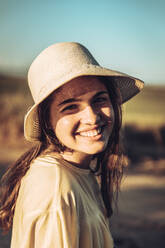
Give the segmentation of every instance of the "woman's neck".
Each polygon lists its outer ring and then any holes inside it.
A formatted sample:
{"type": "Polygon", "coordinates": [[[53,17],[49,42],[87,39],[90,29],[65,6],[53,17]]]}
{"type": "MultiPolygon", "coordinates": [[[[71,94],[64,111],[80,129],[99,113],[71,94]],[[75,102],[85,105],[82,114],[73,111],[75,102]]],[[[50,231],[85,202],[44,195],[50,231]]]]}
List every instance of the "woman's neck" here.
{"type": "Polygon", "coordinates": [[[57,157],[62,158],[67,161],[72,163],[76,166],[83,169],[89,169],[89,166],[91,162],[93,155],[88,154],[79,152],[80,151],[65,151],[60,153],[55,151],[53,146],[49,146],[43,153],[43,155],[45,154],[49,154],[53,156],[53,155],[57,157]]]}
{"type": "Polygon", "coordinates": [[[89,169],[89,167],[92,157],[93,156],[88,154],[77,152],[78,151],[68,152],[67,151],[61,154],[63,158],[64,159],[69,162],[73,163],[76,166],[83,169],[89,169]]]}

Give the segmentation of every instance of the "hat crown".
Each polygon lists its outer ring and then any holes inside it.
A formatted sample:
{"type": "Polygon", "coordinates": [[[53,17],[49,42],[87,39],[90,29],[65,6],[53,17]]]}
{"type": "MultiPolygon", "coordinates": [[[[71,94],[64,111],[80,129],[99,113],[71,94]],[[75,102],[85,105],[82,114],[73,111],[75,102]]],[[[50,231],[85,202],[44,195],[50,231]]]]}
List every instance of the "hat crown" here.
{"type": "Polygon", "coordinates": [[[95,65],[99,65],[87,48],[80,44],[75,42],[65,42],[63,43],[58,43],[50,46],[41,52],[35,59],[30,67],[28,74],[28,81],[29,85],[34,101],[37,102],[40,97],[40,93],[45,87],[48,82],[54,80],[54,86],[60,82],[62,78],[66,75],[70,74],[75,71],[80,71],[83,65],[88,65],[90,64],[95,65]]]}

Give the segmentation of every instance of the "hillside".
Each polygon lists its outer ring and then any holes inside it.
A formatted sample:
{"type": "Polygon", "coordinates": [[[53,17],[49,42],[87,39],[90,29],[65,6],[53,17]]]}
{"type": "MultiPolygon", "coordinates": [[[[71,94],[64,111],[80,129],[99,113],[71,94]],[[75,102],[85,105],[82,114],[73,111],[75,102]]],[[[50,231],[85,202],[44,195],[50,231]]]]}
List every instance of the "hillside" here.
{"type": "MultiPolygon", "coordinates": [[[[131,154],[135,157],[139,157],[139,153],[144,156],[162,156],[163,147],[159,150],[157,155],[157,149],[161,144],[165,144],[165,113],[164,109],[165,95],[165,87],[146,86],[142,92],[136,96],[130,101],[123,106],[125,134],[126,134],[128,150],[130,150],[129,154],[131,154]],[[133,145],[136,144],[136,152],[139,151],[136,155],[132,149],[133,145]],[[147,148],[147,154],[145,153],[147,148]],[[152,150],[151,147],[151,142],[152,144],[152,150]]],[[[0,121],[0,126],[1,130],[0,135],[0,146],[5,144],[15,146],[24,142],[23,133],[23,122],[24,116],[28,109],[33,103],[27,84],[25,79],[2,76],[1,74],[0,79],[0,106],[1,110],[0,121]]]]}
{"type": "MultiPolygon", "coordinates": [[[[165,112],[164,108],[165,104],[165,86],[145,86],[141,93],[136,96],[132,99],[123,105],[123,115],[125,124],[133,124],[142,127],[156,127],[161,126],[165,124],[165,112]]],[[[3,75],[0,75],[0,97],[1,95],[0,103],[2,106],[2,102],[6,102],[9,95],[14,107],[19,106],[20,105],[19,109],[22,108],[21,112],[24,113],[28,107],[33,102],[29,91],[26,79],[22,78],[11,77],[3,75]]]]}
{"type": "Polygon", "coordinates": [[[126,124],[135,124],[142,127],[156,127],[160,126],[165,125],[165,86],[145,86],[141,93],[136,96],[127,103],[124,104],[124,119],[126,124]]]}

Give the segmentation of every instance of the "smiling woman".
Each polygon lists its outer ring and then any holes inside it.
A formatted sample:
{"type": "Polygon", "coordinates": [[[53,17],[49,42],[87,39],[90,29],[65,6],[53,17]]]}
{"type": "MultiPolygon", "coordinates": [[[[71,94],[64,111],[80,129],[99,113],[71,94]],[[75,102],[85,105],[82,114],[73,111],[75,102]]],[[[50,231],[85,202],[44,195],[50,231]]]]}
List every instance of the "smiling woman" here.
{"type": "MultiPolygon", "coordinates": [[[[113,107],[112,107],[108,92],[105,86],[97,77],[85,77],[81,77],[74,79],[67,84],[63,86],[58,93],[53,95],[53,99],[50,108],[50,121],[55,134],[56,134],[58,140],[60,140],[65,147],[69,147],[72,151],[70,161],[78,163],[82,166],[82,160],[86,160],[84,166],[89,166],[92,154],[96,154],[103,151],[107,145],[112,130],[113,124],[113,107]],[[77,87],[78,84],[81,87],[77,87]],[[63,130],[65,130],[65,135],[63,131],[63,130]]],[[[63,157],[64,156],[66,158],[64,153],[63,157]]]]}
{"type": "Polygon", "coordinates": [[[0,220],[1,227],[7,231],[13,224],[11,247],[41,248],[52,247],[79,248],[83,247],[90,248],[113,248],[113,243],[107,219],[112,215],[112,202],[115,190],[118,190],[122,174],[122,153],[120,149],[121,104],[137,94],[143,86],[143,82],[125,74],[101,67],[86,48],[80,44],[67,42],[53,45],[44,50],[35,60],[30,67],[28,76],[29,86],[34,99],[35,103],[25,116],[24,131],[26,139],[32,142],[37,141],[37,145],[21,157],[7,172],[3,179],[3,191],[1,199],[0,220]]]}

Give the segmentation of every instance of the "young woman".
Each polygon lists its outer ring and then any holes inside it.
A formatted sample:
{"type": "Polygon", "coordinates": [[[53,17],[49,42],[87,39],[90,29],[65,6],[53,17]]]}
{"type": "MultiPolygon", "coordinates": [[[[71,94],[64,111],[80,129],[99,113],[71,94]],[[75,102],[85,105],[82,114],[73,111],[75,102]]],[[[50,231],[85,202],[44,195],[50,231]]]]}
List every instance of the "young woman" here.
{"type": "Polygon", "coordinates": [[[109,230],[108,219],[112,214],[112,205],[115,190],[118,190],[122,175],[122,153],[120,149],[119,136],[121,125],[121,104],[137,94],[143,87],[143,82],[125,74],[101,67],[86,48],[80,44],[71,42],[54,44],[44,50],[34,61],[29,69],[28,80],[30,89],[35,102],[25,117],[24,130],[25,138],[30,141],[38,143],[18,160],[8,171],[3,179],[3,191],[1,199],[0,222],[3,229],[7,231],[12,225],[12,235],[11,248],[17,248],[104,248],[113,248],[113,241],[109,230]]]}

